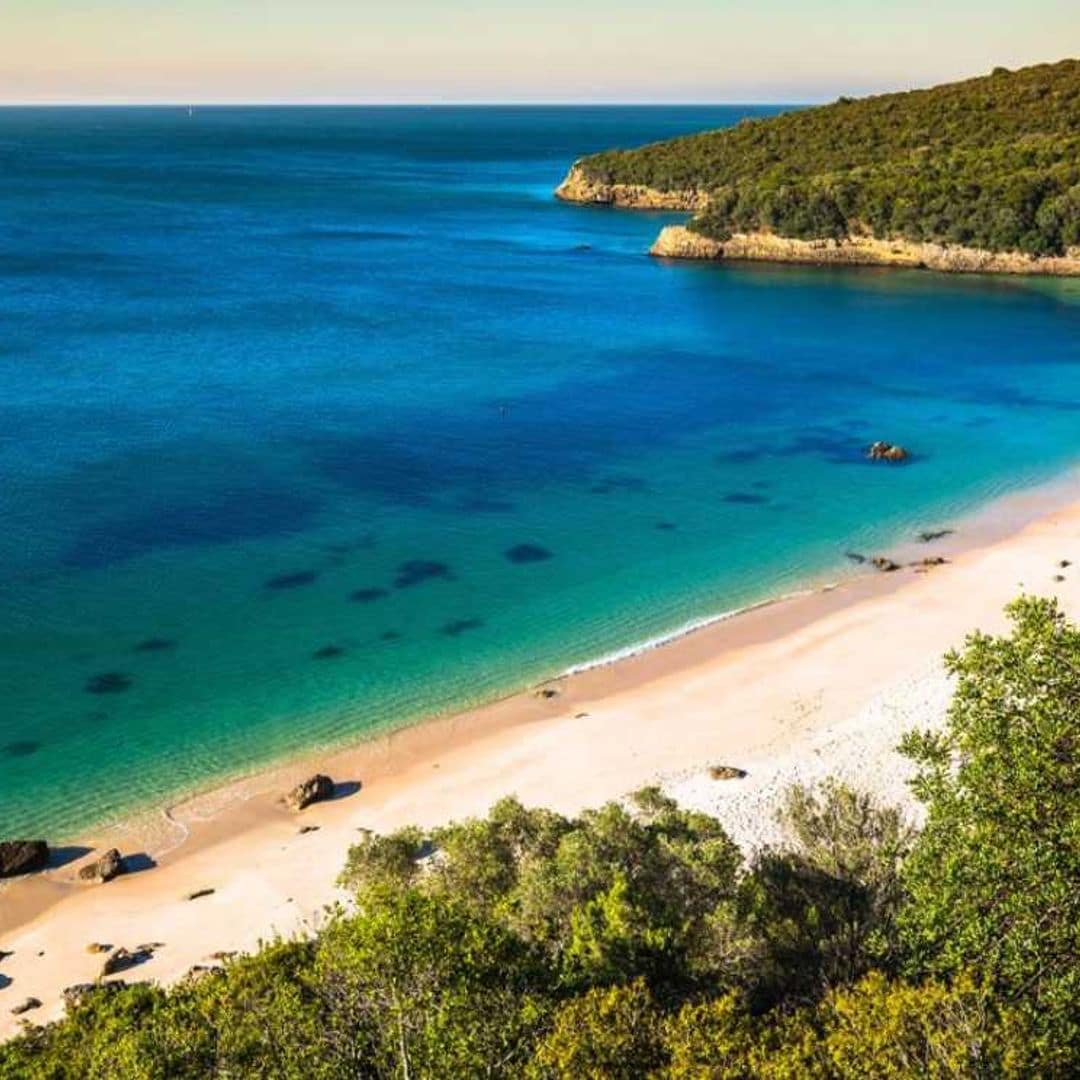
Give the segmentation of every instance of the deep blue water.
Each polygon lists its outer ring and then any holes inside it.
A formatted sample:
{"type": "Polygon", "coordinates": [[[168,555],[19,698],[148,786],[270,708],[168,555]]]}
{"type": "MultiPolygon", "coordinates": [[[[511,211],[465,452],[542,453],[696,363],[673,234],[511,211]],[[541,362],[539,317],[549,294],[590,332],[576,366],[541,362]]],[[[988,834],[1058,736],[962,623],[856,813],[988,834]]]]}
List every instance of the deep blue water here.
{"type": "Polygon", "coordinates": [[[0,109],[0,832],[62,834],[285,754],[476,701],[708,615],[786,590],[843,565],[845,549],[873,549],[946,521],[989,497],[1052,475],[1074,459],[1080,404],[1080,298],[1076,285],[891,272],[671,265],[644,256],[666,216],[560,206],[550,193],[575,156],[735,122],[748,108],[253,109],[0,109]],[[879,436],[912,446],[917,457],[902,469],[866,465],[860,448],[879,436]]]}

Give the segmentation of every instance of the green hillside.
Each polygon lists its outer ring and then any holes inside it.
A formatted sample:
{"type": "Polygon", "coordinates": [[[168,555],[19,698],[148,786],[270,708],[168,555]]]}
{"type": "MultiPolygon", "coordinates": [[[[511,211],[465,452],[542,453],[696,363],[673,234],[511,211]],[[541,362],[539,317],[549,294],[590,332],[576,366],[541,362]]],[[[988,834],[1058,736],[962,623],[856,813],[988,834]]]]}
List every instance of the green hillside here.
{"type": "Polygon", "coordinates": [[[663,191],[692,190],[709,192],[710,205],[690,223],[696,231],[723,241],[733,232],[767,231],[805,239],[869,233],[880,238],[939,241],[1001,251],[1022,251],[1037,255],[1061,254],[1080,243],[1080,60],[1066,60],[1012,72],[999,68],[991,75],[929,89],[836,103],[625,151],[613,150],[583,159],[578,165],[589,178],[605,183],[643,184],[663,191]]]}

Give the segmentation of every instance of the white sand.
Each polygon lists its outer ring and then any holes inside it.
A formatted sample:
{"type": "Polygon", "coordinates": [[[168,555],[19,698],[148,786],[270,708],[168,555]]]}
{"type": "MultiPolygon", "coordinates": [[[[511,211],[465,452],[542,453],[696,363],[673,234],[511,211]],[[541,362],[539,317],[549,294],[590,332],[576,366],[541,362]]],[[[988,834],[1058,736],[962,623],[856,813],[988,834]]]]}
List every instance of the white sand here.
{"type": "MultiPolygon", "coordinates": [[[[250,949],[267,936],[305,932],[320,922],[325,905],[339,896],[333,881],[359,828],[386,831],[411,822],[426,826],[485,811],[497,798],[514,793],[526,802],[572,813],[659,780],[680,799],[717,814],[747,849],[776,838],[774,812],[784,787],[834,774],[895,800],[904,798],[907,765],[892,749],[903,729],[939,722],[949,691],[937,660],[972,629],[1002,630],[1002,606],[1022,591],[1058,595],[1074,617],[1080,609],[1080,504],[1051,514],[1010,537],[960,554],[950,566],[866,577],[845,587],[753,612],[640,656],[563,680],[551,701],[525,694],[454,719],[438,721],[321,759],[295,762],[174,809],[171,822],[111,831],[95,840],[159,855],[158,866],[99,887],[74,884],[75,865],[16,883],[0,894],[0,948],[15,951],[0,967],[10,984],[0,989],[0,1037],[19,1028],[9,1009],[32,994],[46,1004],[28,1016],[38,1022],[60,1015],[62,988],[97,977],[102,959],[85,951],[90,941],[131,948],[145,941],[164,942],[153,958],[126,977],[171,982],[218,950],[250,949]],[[339,780],[363,780],[358,793],[293,815],[280,806],[279,794],[317,765],[339,780]],[[749,769],[745,780],[712,781],[704,773],[713,762],[749,769]],[[188,892],[212,887],[214,894],[189,902],[188,892]],[[300,822],[320,829],[300,836],[300,822]],[[1079,564],[1061,572],[1062,558],[1079,564]]],[[[949,548],[919,548],[921,556],[949,548]]]]}
{"type": "Polygon", "coordinates": [[[795,783],[814,788],[827,778],[835,778],[856,789],[874,792],[883,803],[899,806],[914,825],[922,822],[922,808],[912,795],[907,783],[914,771],[911,763],[896,751],[901,738],[908,730],[941,728],[952,692],[952,682],[937,661],[923,670],[907,676],[850,717],[807,727],[785,750],[742,759],[738,765],[748,772],[744,779],[717,781],[701,768],[663,776],[658,780],[666,793],[682,805],[715,816],[748,856],[763,846],[780,844],[784,836],[776,818],[788,788],[795,783]]]}

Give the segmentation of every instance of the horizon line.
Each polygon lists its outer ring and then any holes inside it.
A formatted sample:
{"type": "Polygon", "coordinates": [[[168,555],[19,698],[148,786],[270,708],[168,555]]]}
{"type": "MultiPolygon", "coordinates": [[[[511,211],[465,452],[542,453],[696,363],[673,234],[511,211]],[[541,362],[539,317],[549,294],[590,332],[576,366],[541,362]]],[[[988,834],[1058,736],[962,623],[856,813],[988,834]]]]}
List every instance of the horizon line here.
{"type": "Polygon", "coordinates": [[[779,106],[825,104],[837,99],[831,97],[800,100],[694,100],[650,101],[628,100],[583,100],[560,101],[519,100],[401,101],[325,99],[307,100],[238,100],[190,101],[186,100],[136,101],[110,99],[49,101],[27,100],[0,101],[0,108],[77,108],[84,107],[107,108],[232,108],[236,107],[265,108],[346,107],[387,108],[475,108],[632,107],[637,108],[779,106]]]}

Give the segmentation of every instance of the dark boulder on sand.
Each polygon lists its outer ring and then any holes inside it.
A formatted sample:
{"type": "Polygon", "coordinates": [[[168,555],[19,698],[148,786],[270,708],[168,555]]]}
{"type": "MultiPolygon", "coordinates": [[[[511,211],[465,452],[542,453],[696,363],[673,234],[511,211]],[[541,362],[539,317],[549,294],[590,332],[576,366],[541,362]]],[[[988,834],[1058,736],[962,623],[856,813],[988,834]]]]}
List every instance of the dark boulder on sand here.
{"type": "Polygon", "coordinates": [[[900,565],[890,558],[879,556],[872,559],[872,565],[878,570],[882,572],[893,572],[900,569],[900,565]]]}
{"type": "Polygon", "coordinates": [[[42,1003],[39,999],[32,997],[28,997],[20,1004],[15,1006],[10,1010],[13,1015],[21,1015],[30,1011],[41,1007],[42,1003]]]}
{"type": "Polygon", "coordinates": [[[334,784],[330,777],[323,774],[317,774],[297,785],[285,798],[285,802],[291,809],[301,810],[314,803],[329,800],[334,796],[334,784]]]}
{"type": "Polygon", "coordinates": [[[867,457],[873,461],[884,461],[892,463],[898,463],[908,460],[909,452],[901,446],[882,441],[875,441],[867,450],[867,457]]]}
{"type": "Polygon", "coordinates": [[[710,778],[717,780],[725,780],[740,779],[744,778],[748,775],[746,770],[738,767],[725,765],[711,765],[708,770],[710,778]]]}
{"type": "Polygon", "coordinates": [[[48,844],[42,840],[14,840],[0,842],[0,878],[13,876],[43,869],[47,864],[49,856],[48,844]]]}
{"type": "Polygon", "coordinates": [[[133,951],[122,947],[117,949],[105,959],[102,970],[102,976],[105,977],[122,972],[145,962],[152,958],[154,951],[143,946],[133,951]]]}
{"type": "Polygon", "coordinates": [[[125,871],[125,865],[118,849],[113,848],[107,851],[97,859],[81,868],[79,872],[79,878],[85,881],[108,882],[125,871]]]}

